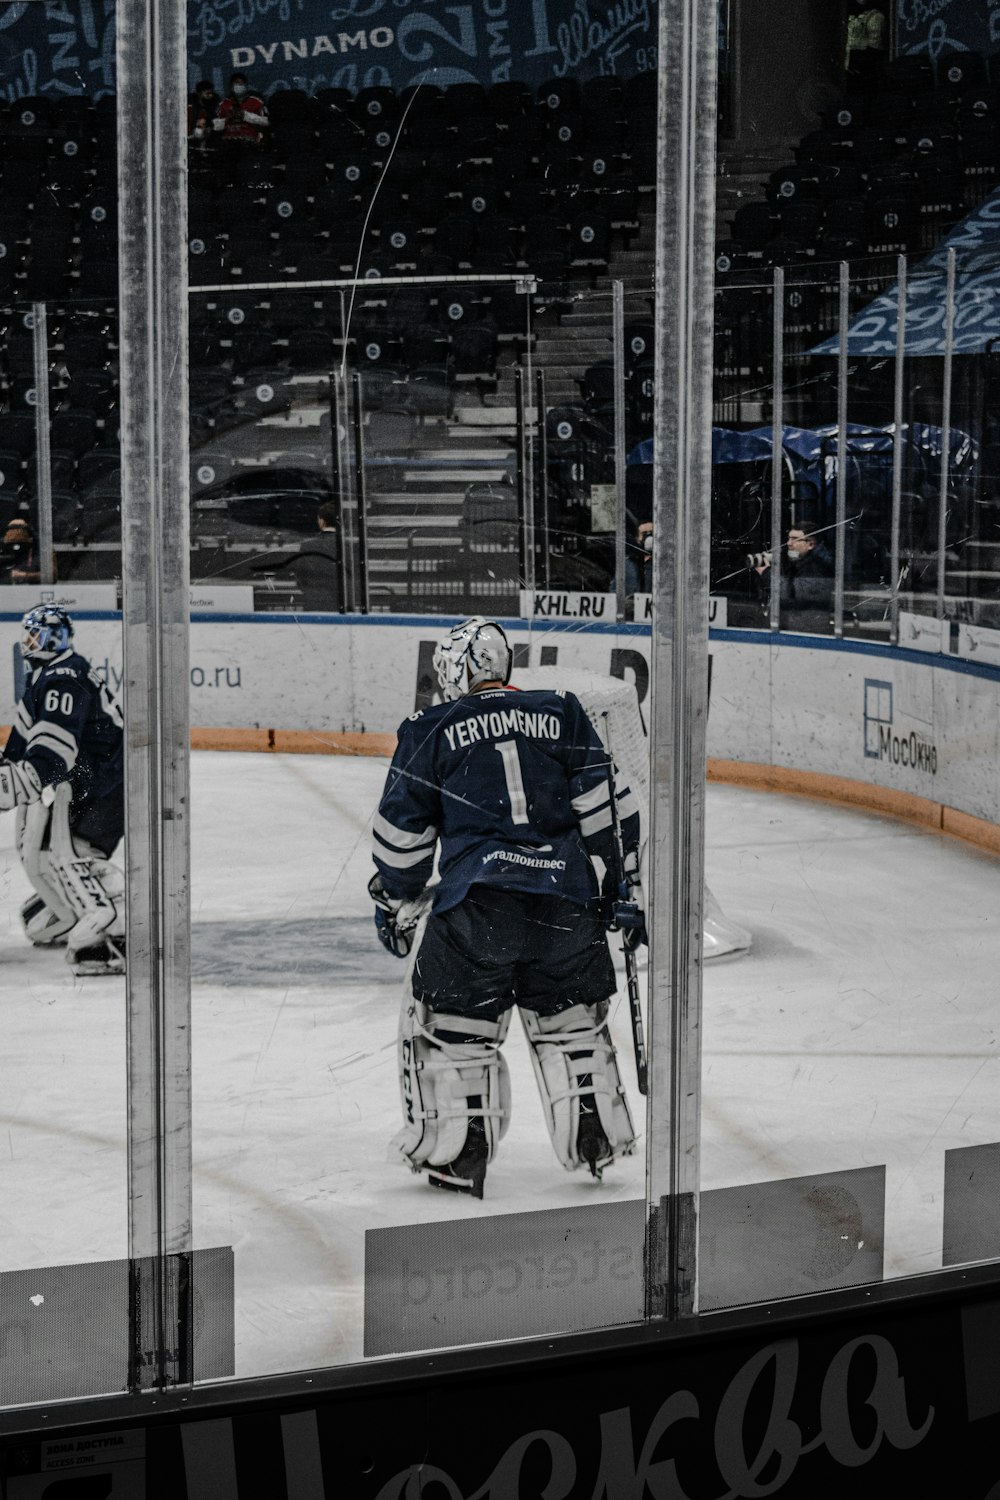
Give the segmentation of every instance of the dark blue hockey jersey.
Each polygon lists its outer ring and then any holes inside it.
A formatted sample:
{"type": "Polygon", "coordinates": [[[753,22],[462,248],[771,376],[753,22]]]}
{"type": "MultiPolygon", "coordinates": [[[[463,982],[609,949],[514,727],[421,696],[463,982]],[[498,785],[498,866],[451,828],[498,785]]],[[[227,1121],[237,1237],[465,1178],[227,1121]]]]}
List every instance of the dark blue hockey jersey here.
{"type": "Polygon", "coordinates": [[[69,780],[75,806],[108,796],[123,784],[123,719],[119,708],[102,679],[93,671],[85,658],[69,649],[51,661],[42,663],[31,672],[4,751],[9,760],[30,762],[44,787],[69,780]]]}
{"type": "MultiPolygon", "coordinates": [[[[616,866],[607,755],[579,700],[573,694],[541,690],[491,689],[417,712],[403,723],[374,826],[374,858],[387,894],[396,900],[417,896],[431,877],[436,844],[440,841],[439,882],[435,889],[434,910],[443,912],[459,903],[473,885],[482,884],[531,893],[557,895],[582,905],[599,895],[591,855],[599,856],[610,869],[616,866]]],[[[619,777],[617,803],[625,850],[636,849],[639,837],[638,809],[634,797],[619,777]]]]}

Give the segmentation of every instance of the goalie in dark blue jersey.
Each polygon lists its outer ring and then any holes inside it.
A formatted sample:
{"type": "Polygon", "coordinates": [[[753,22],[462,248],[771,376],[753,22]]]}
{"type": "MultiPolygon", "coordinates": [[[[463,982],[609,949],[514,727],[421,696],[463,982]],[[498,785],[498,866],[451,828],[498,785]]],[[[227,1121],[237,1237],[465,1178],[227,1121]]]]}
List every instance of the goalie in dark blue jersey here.
{"type": "Polygon", "coordinates": [[[110,862],[124,832],[123,763],[123,721],[119,707],[86,659],[73,650],[73,625],[68,613],[56,606],[39,606],[24,615],[21,648],[30,673],[0,763],[0,811],[17,810],[17,849],[34,893],[20,911],[26,935],[35,946],[66,945],[68,961],[77,975],[124,972],[124,884],[120,870],[110,862]]]}
{"type": "MultiPolygon", "coordinates": [[[[399,957],[407,956],[428,895],[432,906],[412,968],[412,998],[405,1003],[400,1030],[400,1073],[405,1126],[393,1142],[415,1171],[425,1171],[432,1184],[482,1197],[485,1173],[510,1120],[508,1069],[500,1051],[516,1004],[527,1036],[553,1148],[566,1169],[587,1168],[596,1178],[619,1155],[631,1153],[636,1138],[606,1019],[616,983],[606,935],[608,883],[602,872],[616,869],[608,755],[574,694],[509,688],[512,653],[501,626],[477,617],[455,628],[436,650],[435,665],[445,701],[411,716],[402,726],[373,829],[376,873],[370,884],[380,941],[399,957]],[[439,881],[425,895],[438,849],[439,881]]],[[[636,867],[640,820],[633,796],[619,781],[616,796],[623,847],[636,867]]]]}

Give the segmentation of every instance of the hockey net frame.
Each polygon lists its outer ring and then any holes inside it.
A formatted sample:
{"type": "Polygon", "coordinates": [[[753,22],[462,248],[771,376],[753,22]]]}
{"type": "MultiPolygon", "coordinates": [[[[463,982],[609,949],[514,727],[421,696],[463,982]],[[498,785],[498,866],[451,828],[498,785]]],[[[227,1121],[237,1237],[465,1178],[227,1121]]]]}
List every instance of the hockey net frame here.
{"type": "MultiPolygon", "coordinates": [[[[523,690],[540,689],[572,692],[580,701],[603,744],[635,796],[639,806],[641,870],[644,888],[648,888],[648,846],[650,827],[650,745],[635,686],[624,679],[587,670],[554,666],[514,669],[510,684],[523,690]]],[[[704,961],[744,953],[751,947],[751,933],[727,917],[706,883],[704,895],[703,930],[703,955],[704,961]]]]}

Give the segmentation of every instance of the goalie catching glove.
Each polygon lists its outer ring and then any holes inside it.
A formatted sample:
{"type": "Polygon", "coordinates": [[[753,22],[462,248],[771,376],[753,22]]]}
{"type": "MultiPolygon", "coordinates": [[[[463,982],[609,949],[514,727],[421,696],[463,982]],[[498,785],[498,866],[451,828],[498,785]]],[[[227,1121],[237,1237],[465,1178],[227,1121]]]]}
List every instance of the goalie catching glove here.
{"type": "Polygon", "coordinates": [[[385,891],[380,875],[376,873],[368,884],[369,893],[376,905],[375,926],[379,941],[395,957],[403,959],[410,953],[419,921],[425,907],[423,899],[401,900],[390,897],[385,891]]]}
{"type": "Polygon", "coordinates": [[[40,780],[33,766],[27,762],[10,762],[0,757],[0,812],[6,811],[38,801],[42,791],[40,780]]]}

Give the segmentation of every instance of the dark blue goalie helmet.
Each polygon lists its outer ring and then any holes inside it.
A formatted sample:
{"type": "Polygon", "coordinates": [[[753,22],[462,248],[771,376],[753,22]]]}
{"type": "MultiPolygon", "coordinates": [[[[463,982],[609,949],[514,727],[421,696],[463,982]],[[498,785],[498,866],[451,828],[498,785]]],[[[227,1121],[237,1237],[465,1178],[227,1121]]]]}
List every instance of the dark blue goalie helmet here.
{"type": "Polygon", "coordinates": [[[21,651],[25,659],[36,662],[50,661],[70,647],[74,632],[72,620],[65,610],[56,605],[39,605],[27,612],[22,621],[21,651]]]}

